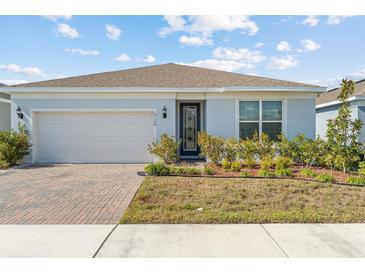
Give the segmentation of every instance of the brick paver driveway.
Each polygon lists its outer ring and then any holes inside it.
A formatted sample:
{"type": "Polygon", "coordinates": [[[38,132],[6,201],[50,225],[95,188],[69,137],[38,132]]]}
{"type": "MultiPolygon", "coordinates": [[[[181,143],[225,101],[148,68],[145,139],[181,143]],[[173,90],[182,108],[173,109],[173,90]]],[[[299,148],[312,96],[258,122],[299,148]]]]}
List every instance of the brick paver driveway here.
{"type": "Polygon", "coordinates": [[[0,224],[116,224],[128,206],[144,178],[136,173],[143,170],[143,165],[56,165],[52,166],[32,166],[0,174],[0,224]]]}

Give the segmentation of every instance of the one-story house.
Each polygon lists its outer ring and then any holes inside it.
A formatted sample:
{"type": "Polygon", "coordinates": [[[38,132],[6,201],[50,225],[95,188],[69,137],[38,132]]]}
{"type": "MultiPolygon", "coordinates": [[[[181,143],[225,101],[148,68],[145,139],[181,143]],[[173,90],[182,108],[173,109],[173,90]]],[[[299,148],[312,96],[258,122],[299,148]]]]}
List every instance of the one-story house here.
{"type": "Polygon", "coordinates": [[[315,138],[315,101],[318,93],[324,92],[325,88],[313,85],[182,65],[169,63],[160,65],[122,70],[18,85],[6,88],[11,93],[12,105],[12,126],[16,127],[19,120],[26,124],[31,136],[33,146],[30,161],[34,163],[127,163],[150,162],[154,160],[146,145],[156,140],[165,132],[182,140],[180,154],[181,158],[199,158],[199,148],[197,142],[198,131],[203,130],[210,134],[226,137],[246,138],[252,136],[255,132],[266,133],[272,138],[276,138],[278,134],[285,134],[289,139],[302,133],[311,138],[315,138]],[[23,114],[23,119],[17,118],[23,114]]]}
{"type": "MultiPolygon", "coordinates": [[[[327,122],[328,120],[337,116],[340,103],[337,98],[341,91],[341,87],[339,87],[322,94],[317,98],[316,103],[316,134],[323,138],[326,136],[327,126],[327,122]]],[[[363,124],[360,134],[359,141],[364,144],[365,140],[365,79],[363,79],[354,83],[354,93],[349,99],[351,110],[351,115],[353,119],[358,119],[362,120],[363,124]]]]}
{"type": "MultiPolygon", "coordinates": [[[[5,131],[10,130],[11,126],[11,117],[10,119],[11,107],[10,94],[0,92],[0,131],[5,131]]],[[[7,86],[5,85],[0,83],[0,88],[7,86]]]]}

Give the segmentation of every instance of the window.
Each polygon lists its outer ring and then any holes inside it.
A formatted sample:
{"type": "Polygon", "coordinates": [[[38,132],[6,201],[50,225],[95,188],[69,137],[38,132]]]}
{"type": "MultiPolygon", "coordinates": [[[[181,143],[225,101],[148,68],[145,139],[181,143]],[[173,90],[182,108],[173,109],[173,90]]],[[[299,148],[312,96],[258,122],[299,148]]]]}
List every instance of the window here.
{"type": "Polygon", "coordinates": [[[251,138],[256,134],[266,133],[270,138],[275,140],[282,132],[282,101],[239,101],[239,137],[242,139],[251,138]]]}

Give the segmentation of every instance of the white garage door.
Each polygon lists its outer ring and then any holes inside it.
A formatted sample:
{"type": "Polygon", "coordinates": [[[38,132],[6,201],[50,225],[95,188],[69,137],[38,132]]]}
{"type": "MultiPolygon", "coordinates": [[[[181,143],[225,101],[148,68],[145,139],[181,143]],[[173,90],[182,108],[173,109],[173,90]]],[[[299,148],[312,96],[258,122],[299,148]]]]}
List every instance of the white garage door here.
{"type": "Polygon", "coordinates": [[[147,145],[153,141],[154,135],[154,112],[43,112],[36,113],[36,131],[34,136],[36,140],[36,163],[140,163],[153,161],[152,155],[147,151],[147,145]]]}

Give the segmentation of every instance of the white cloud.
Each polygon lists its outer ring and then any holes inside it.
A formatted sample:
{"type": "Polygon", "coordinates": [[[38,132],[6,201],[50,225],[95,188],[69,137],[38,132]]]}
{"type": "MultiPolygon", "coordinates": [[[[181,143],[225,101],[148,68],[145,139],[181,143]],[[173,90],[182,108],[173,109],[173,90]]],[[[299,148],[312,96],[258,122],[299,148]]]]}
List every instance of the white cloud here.
{"type": "Polygon", "coordinates": [[[307,17],[300,23],[303,25],[307,25],[312,27],[317,25],[320,21],[319,17],[318,16],[314,16],[312,15],[307,17]]]}
{"type": "Polygon", "coordinates": [[[74,27],[73,29],[70,25],[63,23],[58,23],[57,26],[57,32],[61,34],[63,36],[67,38],[74,39],[79,37],[79,33],[74,27]]]}
{"type": "Polygon", "coordinates": [[[165,16],[164,19],[167,22],[168,26],[162,28],[159,32],[159,36],[165,36],[172,33],[177,32],[182,32],[195,33],[209,35],[217,31],[228,31],[241,30],[248,33],[248,35],[255,35],[259,31],[259,27],[257,26],[256,22],[252,21],[249,16],[241,16],[235,15],[231,16],[223,15],[203,15],[201,16],[188,16],[185,21],[184,16],[165,16]]]}
{"type": "Polygon", "coordinates": [[[191,46],[202,46],[211,45],[213,44],[213,40],[205,36],[201,37],[197,36],[190,36],[182,35],[179,40],[180,43],[184,45],[191,46]]]}
{"type": "Polygon", "coordinates": [[[221,70],[230,72],[235,71],[239,69],[252,69],[254,68],[252,64],[243,63],[238,61],[230,60],[209,59],[205,60],[200,60],[195,62],[189,63],[182,63],[180,64],[187,65],[201,67],[212,69],[221,70]]]}
{"type": "Polygon", "coordinates": [[[29,82],[25,80],[0,80],[0,83],[10,86],[13,85],[24,84],[29,82]]]}
{"type": "Polygon", "coordinates": [[[131,58],[126,54],[123,53],[119,55],[114,59],[117,61],[122,62],[126,62],[131,60],[131,58]]]}
{"type": "Polygon", "coordinates": [[[156,58],[155,57],[151,55],[147,55],[143,60],[143,61],[148,63],[152,63],[156,61],[156,58]]]}
{"type": "Polygon", "coordinates": [[[64,49],[64,51],[69,53],[74,54],[87,55],[94,56],[99,55],[100,52],[96,50],[86,50],[78,48],[68,48],[64,49]]]}
{"type": "Polygon", "coordinates": [[[33,76],[37,76],[46,77],[46,75],[42,70],[37,67],[23,67],[19,65],[15,64],[8,64],[4,65],[0,65],[0,70],[16,73],[26,75],[33,76]]]}
{"type": "Polygon", "coordinates": [[[122,30],[117,27],[116,26],[107,24],[108,25],[105,25],[106,32],[106,36],[110,39],[113,40],[119,40],[119,38],[122,32],[122,30]]]}
{"type": "Polygon", "coordinates": [[[303,39],[305,40],[301,40],[301,42],[302,46],[305,51],[311,51],[318,50],[321,46],[322,45],[312,40],[308,39],[303,39]]]}
{"type": "Polygon", "coordinates": [[[291,55],[286,55],[288,56],[276,57],[272,57],[270,62],[267,66],[266,68],[272,70],[284,70],[295,67],[298,65],[298,61],[291,55]]]}
{"type": "Polygon", "coordinates": [[[53,22],[57,22],[61,20],[65,20],[68,21],[72,19],[72,15],[44,15],[46,16],[41,16],[53,22]]]}
{"type": "Polygon", "coordinates": [[[258,42],[255,44],[255,48],[262,48],[265,44],[262,42],[258,42]]]}
{"type": "Polygon", "coordinates": [[[218,47],[212,51],[213,56],[218,59],[232,60],[239,61],[247,63],[259,63],[265,60],[265,56],[262,55],[260,51],[252,51],[246,48],[238,48],[240,49],[228,48],[218,47]]]}
{"type": "Polygon", "coordinates": [[[323,86],[327,86],[328,89],[331,89],[339,87],[341,83],[342,79],[346,78],[354,81],[358,81],[364,79],[365,79],[365,68],[354,72],[342,75],[341,77],[335,78],[324,79],[316,80],[305,80],[301,81],[301,82],[323,86]]]}
{"type": "Polygon", "coordinates": [[[289,43],[286,41],[281,41],[277,44],[276,49],[279,51],[291,51],[291,47],[290,43],[289,43]]]}
{"type": "Polygon", "coordinates": [[[327,24],[328,25],[337,25],[343,22],[346,18],[350,17],[352,16],[348,16],[333,15],[329,16],[328,15],[327,24]]]}

